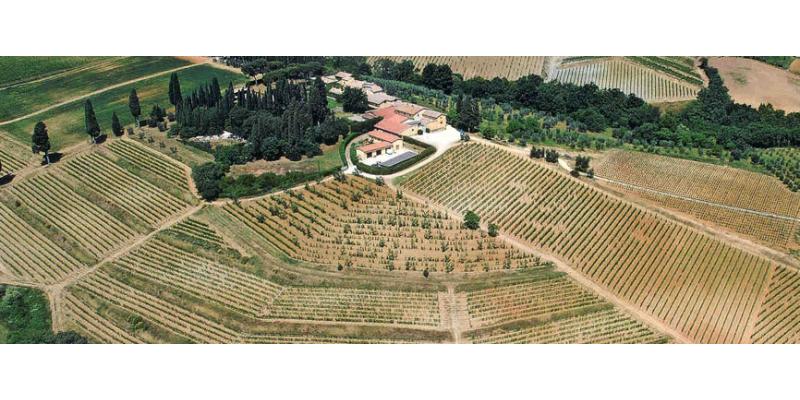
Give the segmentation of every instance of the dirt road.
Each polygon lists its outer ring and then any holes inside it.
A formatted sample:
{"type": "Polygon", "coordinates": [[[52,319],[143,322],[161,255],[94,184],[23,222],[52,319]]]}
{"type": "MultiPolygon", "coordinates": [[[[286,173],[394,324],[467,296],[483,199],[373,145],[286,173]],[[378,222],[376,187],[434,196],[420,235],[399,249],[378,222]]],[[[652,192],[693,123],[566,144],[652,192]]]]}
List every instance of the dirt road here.
{"type": "MultiPolygon", "coordinates": [[[[597,284],[563,260],[552,254],[541,249],[535,248],[525,241],[501,232],[497,237],[522,251],[539,256],[545,261],[550,261],[555,265],[557,270],[567,273],[570,277],[607,301],[624,310],[653,329],[673,338],[677,343],[692,343],[693,341],[681,332],[674,329],[664,322],[656,318],[597,284]]],[[[404,196],[426,204],[431,208],[457,219],[461,217],[458,213],[438,203],[409,191],[405,189],[404,196]]],[[[488,224],[484,221],[480,229],[488,229],[488,224]]]]}
{"type": "Polygon", "coordinates": [[[184,66],[159,72],[109,86],[84,95],[74,97],[69,99],[16,118],[0,122],[0,126],[8,125],[43,113],[62,106],[68,104],[78,101],[121,87],[152,78],[182,70],[195,67],[202,64],[191,64],[184,66]]]}

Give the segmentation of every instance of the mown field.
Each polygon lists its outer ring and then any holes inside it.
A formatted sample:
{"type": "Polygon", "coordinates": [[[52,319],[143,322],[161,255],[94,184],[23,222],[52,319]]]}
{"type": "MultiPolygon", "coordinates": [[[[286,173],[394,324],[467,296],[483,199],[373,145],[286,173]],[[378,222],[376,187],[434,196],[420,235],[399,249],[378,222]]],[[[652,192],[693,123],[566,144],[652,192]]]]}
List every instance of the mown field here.
{"type": "Polygon", "coordinates": [[[492,146],[470,144],[457,147],[423,168],[402,184],[403,188],[460,212],[473,209],[488,223],[496,223],[503,232],[559,257],[605,288],[681,332],[692,341],[710,343],[734,343],[750,341],[764,291],[776,269],[770,261],[730,246],[716,239],[615,198],[541,164],[492,146]]]}
{"type": "MultiPolygon", "coordinates": [[[[133,120],[128,107],[128,97],[132,88],[137,88],[143,115],[147,115],[154,104],[159,104],[163,107],[170,106],[168,92],[169,74],[160,76],[104,92],[91,98],[99,124],[104,133],[110,134],[111,116],[113,112],[117,113],[123,125],[133,124],[133,120]]],[[[41,119],[48,127],[52,145],[55,150],[83,141],[89,140],[85,133],[83,100],[58,107],[37,116],[0,127],[0,134],[5,132],[23,143],[29,143],[34,124],[41,119]]],[[[216,77],[222,86],[227,86],[227,82],[241,83],[246,80],[244,76],[225,70],[218,69],[207,65],[199,65],[178,72],[183,92],[189,92],[216,77]]]]}
{"type": "Polygon", "coordinates": [[[643,153],[616,151],[598,159],[594,164],[595,173],[599,177],[614,180],[611,184],[624,190],[629,190],[660,205],[690,214],[704,221],[727,228],[775,248],[784,250],[798,246],[795,234],[800,228],[800,194],[791,191],[774,177],[733,168],[643,153]]]}
{"type": "Polygon", "coordinates": [[[0,91],[9,86],[43,78],[55,74],[78,68],[107,59],[109,57],[74,57],[70,56],[66,57],[58,56],[53,57],[37,56],[28,57],[22,56],[5,56],[0,58],[0,91]]]}
{"type": "MultiPolygon", "coordinates": [[[[94,60],[78,68],[55,74],[45,78],[5,88],[0,91],[0,122],[26,115],[37,110],[117,84],[190,64],[189,62],[172,57],[118,57],[94,60]]],[[[26,65],[30,63],[27,59],[23,61],[26,65]]]]}

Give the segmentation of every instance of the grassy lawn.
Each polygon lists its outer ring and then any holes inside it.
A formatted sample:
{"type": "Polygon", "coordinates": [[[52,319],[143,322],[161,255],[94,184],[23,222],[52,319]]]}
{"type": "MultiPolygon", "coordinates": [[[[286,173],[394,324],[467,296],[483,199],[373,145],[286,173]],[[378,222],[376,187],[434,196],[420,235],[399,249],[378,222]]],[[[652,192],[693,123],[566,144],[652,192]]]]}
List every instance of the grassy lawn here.
{"type": "MultiPolygon", "coordinates": [[[[128,97],[131,89],[136,88],[139,96],[143,116],[148,114],[154,104],[159,104],[163,107],[170,106],[167,92],[169,80],[169,73],[105,92],[91,98],[97,118],[103,132],[110,135],[111,115],[116,111],[123,125],[134,124],[128,108],[128,97]]],[[[43,120],[48,128],[54,152],[67,146],[90,139],[85,133],[83,100],[58,107],[40,115],[0,127],[0,134],[4,131],[13,137],[26,144],[30,143],[30,136],[37,121],[43,120]]],[[[235,84],[247,81],[243,75],[205,65],[197,66],[178,72],[183,93],[187,94],[216,76],[223,88],[232,80],[235,84]]]]}
{"type": "Polygon", "coordinates": [[[108,58],[109,57],[46,57],[36,56],[32,57],[14,56],[5,56],[0,58],[0,87],[41,78],[56,73],[79,67],[108,58]]]}
{"type": "Polygon", "coordinates": [[[190,62],[171,57],[123,57],[100,61],[93,63],[90,67],[74,72],[68,72],[57,77],[36,82],[27,83],[2,90],[0,98],[0,120],[6,120],[25,115],[48,106],[99,90],[109,86],[190,64],[190,62]]]}
{"type": "Polygon", "coordinates": [[[274,161],[258,160],[242,165],[235,165],[231,167],[230,176],[236,176],[246,174],[258,175],[270,172],[281,175],[291,171],[306,172],[316,172],[318,169],[322,171],[337,167],[341,167],[342,165],[339,155],[339,147],[342,142],[341,140],[336,144],[331,146],[321,145],[324,154],[310,158],[304,157],[299,161],[290,161],[284,157],[274,161]]]}
{"type": "Polygon", "coordinates": [[[140,131],[144,132],[144,136],[140,137],[138,131],[129,137],[138,143],[148,147],[185,164],[192,167],[215,160],[213,154],[185,144],[175,138],[170,138],[163,132],[159,132],[157,128],[142,127],[140,131]]]}

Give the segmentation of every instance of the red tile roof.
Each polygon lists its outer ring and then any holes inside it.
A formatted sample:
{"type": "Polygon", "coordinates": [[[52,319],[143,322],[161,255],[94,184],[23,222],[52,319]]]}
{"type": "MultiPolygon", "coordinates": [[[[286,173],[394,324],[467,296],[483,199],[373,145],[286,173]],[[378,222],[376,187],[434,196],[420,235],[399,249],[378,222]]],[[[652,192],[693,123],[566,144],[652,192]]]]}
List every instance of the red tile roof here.
{"type": "Polygon", "coordinates": [[[390,143],[393,143],[399,140],[403,140],[399,136],[376,129],[369,132],[368,133],[369,136],[374,138],[378,140],[390,143]]]}
{"type": "Polygon", "coordinates": [[[379,122],[373,127],[399,136],[410,127],[402,123],[408,118],[396,114],[392,114],[379,122]]]}
{"type": "Polygon", "coordinates": [[[386,142],[381,141],[377,141],[377,142],[361,146],[356,149],[359,150],[365,153],[367,153],[378,150],[391,148],[391,144],[386,142]]]}
{"type": "Polygon", "coordinates": [[[372,112],[377,115],[381,116],[385,118],[390,116],[395,115],[395,109],[392,105],[387,107],[383,107],[373,110],[372,112]]]}

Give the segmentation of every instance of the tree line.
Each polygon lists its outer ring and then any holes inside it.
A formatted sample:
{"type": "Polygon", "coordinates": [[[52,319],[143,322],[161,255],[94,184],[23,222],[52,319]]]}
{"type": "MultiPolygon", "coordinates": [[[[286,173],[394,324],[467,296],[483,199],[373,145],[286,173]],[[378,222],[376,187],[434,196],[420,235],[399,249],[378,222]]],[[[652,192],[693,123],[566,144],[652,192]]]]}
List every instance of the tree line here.
{"type": "MultiPolygon", "coordinates": [[[[702,59],[701,66],[709,78],[709,85],[700,91],[696,100],[692,101],[681,111],[663,113],[631,93],[627,95],[617,89],[599,89],[594,83],[580,86],[553,81],[545,82],[538,75],[531,75],[512,81],[503,78],[485,79],[480,77],[464,80],[457,74],[452,74],[453,82],[451,93],[457,96],[480,100],[482,110],[486,104],[506,104],[514,108],[526,108],[567,121],[578,130],[598,132],[611,128],[615,137],[627,143],[673,147],[681,146],[699,148],[729,150],[735,159],[748,155],[752,148],[795,146],[800,145],[800,113],[786,113],[764,104],[756,108],[733,102],[718,71],[702,59]]],[[[446,93],[416,72],[412,63],[407,60],[399,63],[383,59],[375,63],[374,74],[380,78],[397,80],[446,93]]],[[[415,88],[408,86],[396,88],[389,84],[386,91],[404,91],[406,95],[415,88]]],[[[422,70],[439,70],[431,63],[422,70]]],[[[415,94],[423,92],[416,88],[415,94]]]]}

